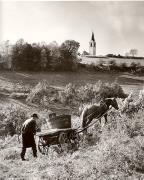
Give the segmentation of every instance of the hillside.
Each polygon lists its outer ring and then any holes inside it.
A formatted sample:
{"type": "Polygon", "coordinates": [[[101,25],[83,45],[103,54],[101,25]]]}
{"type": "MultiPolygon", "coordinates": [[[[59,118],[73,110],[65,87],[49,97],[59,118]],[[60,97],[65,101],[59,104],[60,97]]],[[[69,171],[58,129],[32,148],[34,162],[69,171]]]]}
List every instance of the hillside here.
{"type": "MultiPolygon", "coordinates": [[[[101,134],[95,130],[93,133],[93,137],[81,144],[79,150],[72,153],[57,154],[57,152],[52,148],[50,148],[49,155],[45,156],[38,153],[38,159],[33,159],[30,149],[27,152],[27,161],[22,162],[19,155],[21,150],[21,145],[17,141],[17,137],[14,136],[12,139],[7,138],[5,141],[1,141],[1,145],[5,142],[5,147],[1,149],[0,154],[0,169],[1,179],[37,179],[35,180],[44,179],[73,179],[71,180],[80,179],[88,179],[92,180],[97,179],[113,179],[118,180],[129,179],[133,180],[138,179],[143,179],[144,167],[143,161],[144,157],[144,152],[143,154],[144,146],[143,135],[137,131],[137,134],[132,137],[131,138],[127,132],[121,131],[120,122],[116,122],[120,126],[116,128],[112,127],[111,123],[104,127],[101,134]],[[100,139],[97,138],[100,137],[100,139]]],[[[143,114],[138,118],[141,119],[143,114]]]]}
{"type": "MultiPolygon", "coordinates": [[[[18,112],[23,113],[25,110],[29,115],[33,112],[38,112],[42,119],[45,113],[44,109],[33,103],[29,104],[23,99],[15,98],[14,94],[11,96],[12,93],[27,93],[28,89],[34,87],[34,85],[38,83],[40,79],[47,79],[52,87],[57,87],[64,88],[65,84],[70,81],[84,84],[84,80],[88,82],[94,82],[101,77],[102,80],[109,81],[113,81],[117,75],[118,81],[122,83],[122,86],[130,96],[124,101],[120,99],[117,99],[120,109],[119,111],[112,109],[109,113],[107,125],[102,125],[98,122],[91,128],[89,130],[92,135],[85,137],[82,133],[81,135],[80,146],[78,150],[65,153],[57,154],[57,147],[50,147],[48,156],[43,155],[38,152],[38,158],[34,159],[30,148],[27,152],[26,157],[27,161],[23,162],[20,160],[21,145],[18,141],[17,135],[10,137],[0,138],[0,179],[21,179],[25,180],[32,179],[36,180],[45,179],[58,179],[62,180],[66,179],[70,179],[74,180],[85,179],[93,180],[97,179],[101,180],[110,179],[119,180],[128,179],[132,180],[139,179],[144,179],[144,142],[143,138],[144,134],[144,124],[143,119],[144,113],[143,109],[144,103],[144,95],[143,91],[139,92],[143,85],[143,77],[141,78],[127,74],[109,75],[105,76],[98,74],[89,74],[87,75],[83,74],[76,80],[75,78],[79,76],[70,74],[65,77],[65,74],[52,74],[42,73],[40,77],[40,74],[1,72],[0,81],[1,81],[0,88],[0,110],[1,120],[3,115],[10,117],[10,113],[7,111],[11,110],[11,115],[17,118],[18,112]],[[133,90],[133,94],[129,93],[133,90]]],[[[74,127],[79,127],[79,117],[72,115],[72,123],[74,127]]],[[[60,106],[53,106],[53,110],[59,109],[63,108],[60,106]]],[[[36,135],[36,141],[38,141],[38,137],[36,135]]]]}
{"type": "Polygon", "coordinates": [[[111,61],[115,61],[118,65],[122,63],[126,63],[128,67],[129,65],[130,67],[130,64],[134,62],[136,63],[140,63],[142,67],[143,65],[144,67],[144,59],[140,59],[136,58],[138,59],[128,58],[123,58],[107,57],[88,57],[84,56],[83,58],[82,56],[82,63],[85,64],[92,64],[92,63],[97,65],[99,62],[105,62],[103,63],[107,64],[111,61]]]}

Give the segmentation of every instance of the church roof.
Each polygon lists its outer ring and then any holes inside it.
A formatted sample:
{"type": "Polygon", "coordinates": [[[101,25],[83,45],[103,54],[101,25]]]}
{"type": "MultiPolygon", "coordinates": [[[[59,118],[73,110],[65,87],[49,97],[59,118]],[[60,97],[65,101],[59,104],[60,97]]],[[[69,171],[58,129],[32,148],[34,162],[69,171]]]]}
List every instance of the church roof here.
{"type": "Polygon", "coordinates": [[[92,31],[92,35],[91,40],[94,41],[95,41],[94,34],[92,31]]]}

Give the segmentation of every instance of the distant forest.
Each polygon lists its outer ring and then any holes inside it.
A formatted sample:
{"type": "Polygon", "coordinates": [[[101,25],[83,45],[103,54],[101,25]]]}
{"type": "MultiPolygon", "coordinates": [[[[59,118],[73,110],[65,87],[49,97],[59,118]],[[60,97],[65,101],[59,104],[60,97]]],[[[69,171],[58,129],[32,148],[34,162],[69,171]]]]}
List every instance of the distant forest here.
{"type": "Polygon", "coordinates": [[[72,71],[76,69],[79,61],[78,54],[78,50],[80,45],[79,42],[77,42],[73,40],[67,40],[65,41],[59,46],[55,41],[49,44],[44,43],[46,42],[38,43],[33,43],[31,44],[26,42],[22,39],[19,39],[14,45],[10,45],[8,40],[1,45],[0,49],[1,51],[0,55],[1,69],[6,69],[4,68],[15,70],[26,71],[40,71],[38,70],[47,71],[51,70],[55,71],[59,70],[66,71],[72,71]]]}

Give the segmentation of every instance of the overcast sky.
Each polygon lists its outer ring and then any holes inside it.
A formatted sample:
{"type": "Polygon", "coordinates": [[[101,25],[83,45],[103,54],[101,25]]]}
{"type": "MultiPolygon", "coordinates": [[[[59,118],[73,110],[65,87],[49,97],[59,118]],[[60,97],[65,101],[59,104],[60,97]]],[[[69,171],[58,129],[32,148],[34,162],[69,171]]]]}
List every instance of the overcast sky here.
{"type": "Polygon", "coordinates": [[[88,51],[89,42],[91,38],[91,32],[93,31],[95,35],[95,39],[97,44],[97,55],[104,55],[110,53],[119,54],[124,54],[132,48],[138,49],[139,55],[144,55],[144,2],[114,2],[108,2],[92,1],[80,2],[76,1],[70,2],[57,2],[53,1],[43,2],[39,1],[35,2],[14,2],[2,2],[0,8],[1,8],[0,21],[1,41],[5,40],[9,40],[14,44],[20,37],[31,43],[44,41],[47,43],[49,43],[56,40],[59,44],[68,39],[73,39],[80,42],[80,48],[81,52],[84,50],[88,51]]]}

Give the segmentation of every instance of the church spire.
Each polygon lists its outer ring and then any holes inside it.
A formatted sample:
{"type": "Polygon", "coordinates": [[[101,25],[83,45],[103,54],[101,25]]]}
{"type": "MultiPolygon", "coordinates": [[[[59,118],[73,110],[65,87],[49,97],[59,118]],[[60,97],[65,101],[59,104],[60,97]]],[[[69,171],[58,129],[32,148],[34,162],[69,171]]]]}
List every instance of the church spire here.
{"type": "Polygon", "coordinates": [[[93,56],[96,56],[96,43],[93,31],[92,33],[91,40],[90,39],[89,46],[89,54],[93,56]]]}
{"type": "Polygon", "coordinates": [[[95,41],[94,34],[92,31],[92,35],[91,40],[94,41],[95,41]]]}

